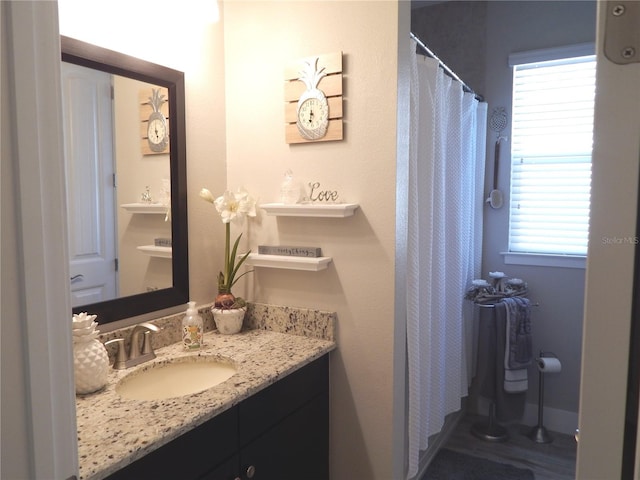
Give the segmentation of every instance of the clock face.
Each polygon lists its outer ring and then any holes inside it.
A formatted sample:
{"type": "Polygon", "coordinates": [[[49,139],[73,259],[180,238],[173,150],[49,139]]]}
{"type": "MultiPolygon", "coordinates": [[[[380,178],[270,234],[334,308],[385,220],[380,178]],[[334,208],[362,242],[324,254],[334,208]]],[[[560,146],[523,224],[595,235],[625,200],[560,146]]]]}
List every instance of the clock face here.
{"type": "Polygon", "coordinates": [[[297,115],[297,123],[298,129],[302,137],[309,140],[313,140],[321,138],[326,134],[328,124],[329,110],[326,99],[310,98],[305,100],[299,105],[297,115]]]}
{"type": "Polygon", "coordinates": [[[155,152],[161,152],[167,147],[168,143],[167,127],[165,119],[161,116],[156,116],[152,115],[149,120],[147,131],[147,136],[150,148],[155,152]]]}

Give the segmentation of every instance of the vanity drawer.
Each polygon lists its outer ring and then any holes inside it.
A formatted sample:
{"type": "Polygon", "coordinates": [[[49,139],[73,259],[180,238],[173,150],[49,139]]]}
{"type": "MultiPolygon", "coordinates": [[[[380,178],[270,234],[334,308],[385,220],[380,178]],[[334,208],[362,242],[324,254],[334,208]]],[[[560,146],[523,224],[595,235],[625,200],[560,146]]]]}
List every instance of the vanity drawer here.
{"type": "Polygon", "coordinates": [[[238,444],[238,411],[235,407],[228,410],[139,459],[108,477],[109,480],[139,480],[178,479],[193,479],[201,477],[237,452],[238,444]]]}
{"type": "Polygon", "coordinates": [[[246,444],[267,430],[280,422],[286,417],[319,395],[328,391],[329,379],[329,355],[324,356],[303,367],[245,400],[239,406],[239,438],[241,446],[246,444]]]}
{"type": "Polygon", "coordinates": [[[329,411],[328,392],[323,392],[305,404],[240,450],[240,472],[244,474],[252,469],[255,473],[253,479],[278,480],[329,480],[329,411]]]}

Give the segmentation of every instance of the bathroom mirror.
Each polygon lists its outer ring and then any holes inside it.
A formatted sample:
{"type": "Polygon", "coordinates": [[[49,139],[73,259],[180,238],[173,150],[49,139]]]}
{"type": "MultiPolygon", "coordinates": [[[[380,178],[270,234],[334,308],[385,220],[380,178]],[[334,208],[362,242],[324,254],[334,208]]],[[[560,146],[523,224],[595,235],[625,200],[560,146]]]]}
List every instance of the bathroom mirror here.
{"type": "Polygon", "coordinates": [[[86,312],[97,315],[98,323],[103,324],[184,304],[188,301],[188,260],[184,73],[67,37],[61,36],[65,149],[69,216],[70,286],[72,293],[73,313],[86,312]],[[149,125],[160,116],[159,127],[149,134],[149,125]],[[148,139],[153,133],[165,141],[153,142],[148,139]],[[163,137],[161,132],[164,127],[168,133],[163,137]]]}

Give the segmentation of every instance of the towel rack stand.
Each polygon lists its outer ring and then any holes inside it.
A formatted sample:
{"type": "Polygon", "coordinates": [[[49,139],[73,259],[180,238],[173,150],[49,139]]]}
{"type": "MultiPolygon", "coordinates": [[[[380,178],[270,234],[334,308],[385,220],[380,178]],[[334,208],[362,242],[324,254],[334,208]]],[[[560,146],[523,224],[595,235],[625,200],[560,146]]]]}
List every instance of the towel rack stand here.
{"type": "MultiPolygon", "coordinates": [[[[508,438],[508,432],[506,428],[498,423],[496,416],[496,404],[495,400],[492,400],[489,407],[489,413],[487,419],[473,424],[470,431],[476,437],[482,440],[493,442],[505,442],[508,438]]],[[[481,308],[494,308],[498,302],[490,303],[482,303],[474,302],[474,304],[481,308]]],[[[532,306],[537,307],[541,305],[538,302],[529,304],[532,306]]],[[[511,297],[502,297],[505,298],[513,298],[511,297]]]]}
{"type": "MultiPolygon", "coordinates": [[[[486,303],[488,304],[478,303],[474,302],[474,304],[481,308],[494,308],[496,304],[494,303],[486,303]]],[[[531,303],[530,305],[533,307],[538,307],[541,305],[540,304],[536,302],[537,303],[531,303]]],[[[509,297],[504,297],[507,298],[511,298],[509,297]]]]}

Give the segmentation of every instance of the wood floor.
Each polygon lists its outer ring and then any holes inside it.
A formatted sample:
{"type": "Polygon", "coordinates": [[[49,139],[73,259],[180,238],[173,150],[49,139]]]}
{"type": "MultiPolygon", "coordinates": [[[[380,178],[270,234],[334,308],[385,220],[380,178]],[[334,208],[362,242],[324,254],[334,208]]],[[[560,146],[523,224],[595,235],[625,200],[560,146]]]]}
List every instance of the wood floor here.
{"type": "Polygon", "coordinates": [[[575,479],[576,443],[572,436],[549,431],[553,439],[552,443],[542,444],[531,441],[526,435],[531,430],[531,426],[514,425],[506,426],[510,437],[506,442],[490,442],[477,438],[470,433],[471,426],[484,418],[467,414],[459,423],[444,448],[523,468],[528,468],[534,472],[536,480],[571,480],[575,479]]]}

